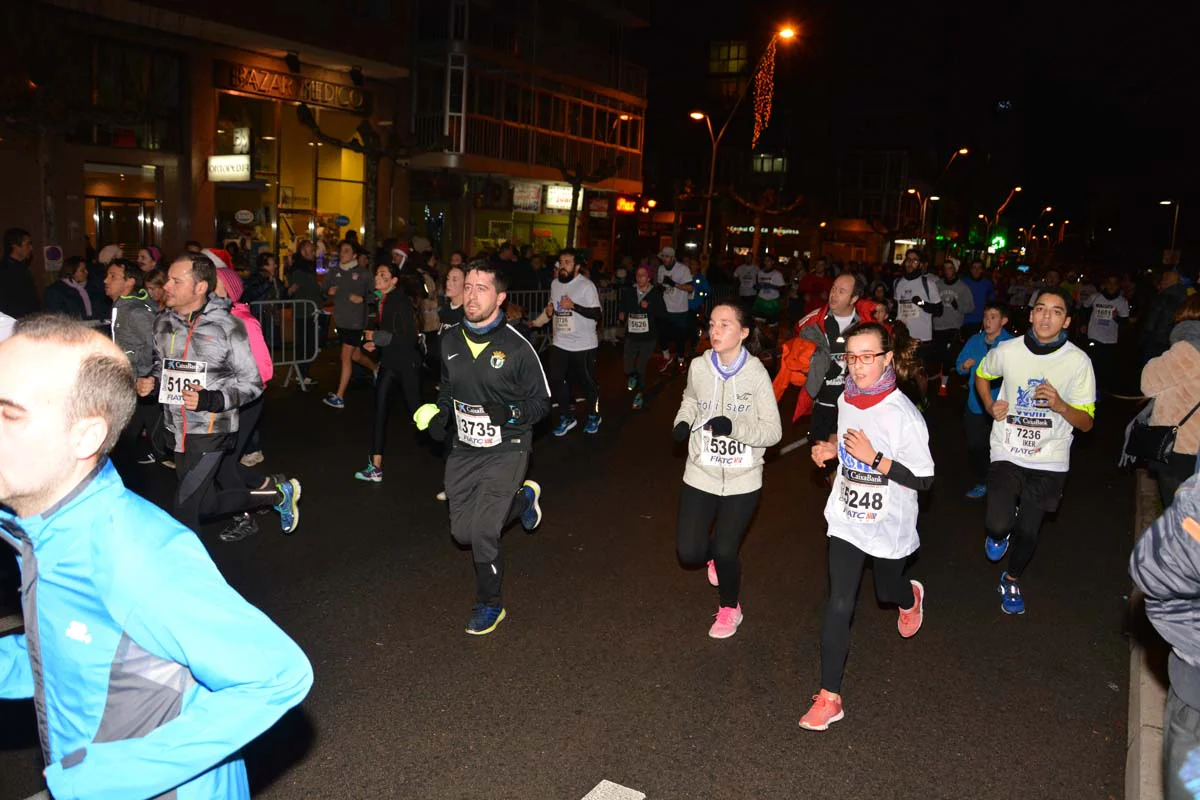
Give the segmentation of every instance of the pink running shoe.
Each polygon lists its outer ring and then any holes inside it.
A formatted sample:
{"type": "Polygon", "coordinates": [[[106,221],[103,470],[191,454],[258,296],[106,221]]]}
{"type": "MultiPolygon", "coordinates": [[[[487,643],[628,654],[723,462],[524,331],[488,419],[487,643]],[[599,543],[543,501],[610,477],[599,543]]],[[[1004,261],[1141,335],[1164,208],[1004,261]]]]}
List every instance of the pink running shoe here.
{"type": "Polygon", "coordinates": [[[899,609],[898,628],[900,635],[904,638],[910,638],[918,632],[923,622],[923,613],[924,587],[919,581],[911,580],[914,597],[914,605],[909,609],[899,609]]]}
{"type": "Polygon", "coordinates": [[[831,723],[844,719],[844,715],[841,696],[822,689],[819,694],[813,697],[814,702],[807,713],[799,720],[799,726],[807,730],[818,731],[827,730],[831,723]]]}
{"type": "Polygon", "coordinates": [[[707,573],[709,584],[715,587],[719,586],[718,578],[715,566],[715,561],[709,560],[707,563],[707,573]]]}
{"type": "Polygon", "coordinates": [[[743,619],[743,615],[739,604],[736,608],[720,607],[716,615],[716,620],[710,628],[709,637],[716,639],[725,639],[733,636],[743,619]]]}

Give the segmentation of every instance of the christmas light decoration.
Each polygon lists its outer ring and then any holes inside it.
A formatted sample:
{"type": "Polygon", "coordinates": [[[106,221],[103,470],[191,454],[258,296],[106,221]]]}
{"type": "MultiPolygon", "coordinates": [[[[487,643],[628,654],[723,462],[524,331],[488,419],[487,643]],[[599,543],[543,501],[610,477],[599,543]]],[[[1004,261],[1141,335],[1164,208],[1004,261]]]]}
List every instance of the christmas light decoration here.
{"type": "Polygon", "coordinates": [[[755,88],[754,111],[755,121],[752,142],[752,150],[756,149],[760,137],[767,127],[771,117],[774,86],[774,75],[777,38],[773,37],[769,43],[766,51],[763,56],[759,69],[755,75],[755,88]]]}

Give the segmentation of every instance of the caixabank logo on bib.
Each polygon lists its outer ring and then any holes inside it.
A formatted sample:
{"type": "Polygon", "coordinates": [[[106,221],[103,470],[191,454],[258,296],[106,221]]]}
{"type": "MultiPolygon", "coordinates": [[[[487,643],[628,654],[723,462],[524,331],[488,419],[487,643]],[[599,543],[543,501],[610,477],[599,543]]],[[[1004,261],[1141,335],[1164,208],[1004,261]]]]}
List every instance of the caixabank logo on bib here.
{"type": "Polygon", "coordinates": [[[1004,443],[1009,452],[1016,456],[1033,457],[1040,452],[1053,427],[1050,411],[1034,395],[1037,389],[1045,380],[1041,378],[1028,379],[1024,387],[1018,387],[1015,406],[1005,420],[1004,443]]]}
{"type": "Polygon", "coordinates": [[[886,512],[886,494],[889,482],[886,476],[850,455],[843,444],[839,443],[839,460],[841,464],[841,474],[839,504],[843,515],[847,520],[858,523],[874,523],[882,520],[886,512]]]}

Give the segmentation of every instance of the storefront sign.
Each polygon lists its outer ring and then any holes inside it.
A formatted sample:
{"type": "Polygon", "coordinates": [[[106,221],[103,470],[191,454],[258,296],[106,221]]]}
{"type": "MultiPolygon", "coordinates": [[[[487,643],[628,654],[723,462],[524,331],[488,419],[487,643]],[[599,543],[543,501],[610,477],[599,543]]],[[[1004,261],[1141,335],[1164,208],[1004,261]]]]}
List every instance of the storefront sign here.
{"type": "MultiPolygon", "coordinates": [[[[545,205],[548,210],[567,211],[571,210],[571,202],[574,189],[570,186],[552,185],[547,187],[545,205]]],[[[576,209],[580,209],[582,197],[582,190],[576,200],[576,209]]]]}
{"type": "Polygon", "coordinates": [[[607,218],[609,209],[609,199],[605,196],[600,197],[594,197],[589,200],[588,205],[588,210],[589,216],[597,218],[607,218]]]}
{"type": "Polygon", "coordinates": [[[250,154],[250,141],[251,135],[249,127],[239,127],[233,129],[233,154],[250,154]]]}
{"type": "Polygon", "coordinates": [[[726,228],[729,233],[751,233],[760,232],[763,234],[772,234],[777,236],[790,235],[799,235],[800,231],[794,228],[778,227],[769,228],[764,225],[759,232],[754,224],[749,226],[730,226],[726,228]]]}
{"type": "Polygon", "coordinates": [[[251,180],[251,163],[249,155],[215,155],[208,157],[208,178],[210,182],[246,182],[251,180]]]}
{"type": "Polygon", "coordinates": [[[616,200],[616,212],[623,214],[631,214],[636,212],[637,205],[636,200],[624,197],[618,197],[616,200]]]}
{"type": "Polygon", "coordinates": [[[338,84],[288,73],[277,72],[260,68],[217,61],[215,65],[215,81],[217,88],[239,91],[280,100],[298,102],[361,113],[369,113],[371,108],[371,94],[358,86],[338,84]]]}
{"type": "Polygon", "coordinates": [[[542,185],[534,183],[514,183],[512,189],[512,210],[516,212],[536,214],[541,213],[542,185]]]}
{"type": "Polygon", "coordinates": [[[234,219],[237,223],[245,225],[254,221],[254,212],[244,209],[237,211],[234,215],[234,219]]]}
{"type": "Polygon", "coordinates": [[[345,215],[338,215],[335,220],[335,224],[340,227],[344,227],[350,224],[350,218],[345,215]]]}

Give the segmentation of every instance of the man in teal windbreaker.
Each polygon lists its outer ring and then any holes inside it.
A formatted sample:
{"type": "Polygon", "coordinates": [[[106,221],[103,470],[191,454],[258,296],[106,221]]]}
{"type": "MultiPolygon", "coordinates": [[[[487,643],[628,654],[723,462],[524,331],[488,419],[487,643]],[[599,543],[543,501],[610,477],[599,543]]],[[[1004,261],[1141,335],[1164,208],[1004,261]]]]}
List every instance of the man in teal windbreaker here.
{"type": "Polygon", "coordinates": [[[48,789],[56,799],[249,798],[248,774],[238,752],[305,697],[312,683],[312,667],[296,643],[227,585],[195,535],[160,509],[126,489],[107,456],[135,408],[134,377],[128,361],[114,344],[81,324],[49,314],[23,319],[12,338],[0,345],[0,513],[0,540],[17,550],[22,571],[24,634],[0,638],[0,699],[34,698],[48,789]]]}

